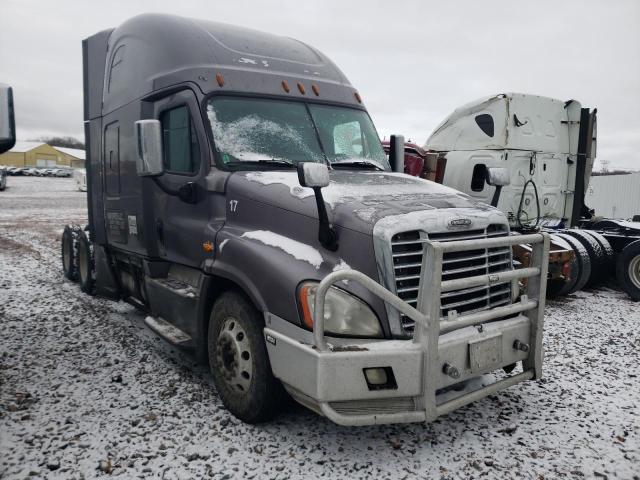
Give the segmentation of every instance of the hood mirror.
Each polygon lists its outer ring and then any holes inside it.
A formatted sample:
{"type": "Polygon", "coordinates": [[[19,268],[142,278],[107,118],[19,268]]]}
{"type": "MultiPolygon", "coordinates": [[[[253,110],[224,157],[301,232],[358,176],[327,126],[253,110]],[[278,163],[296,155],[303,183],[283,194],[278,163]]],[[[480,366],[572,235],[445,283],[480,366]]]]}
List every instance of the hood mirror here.
{"type": "Polygon", "coordinates": [[[486,180],[489,185],[494,186],[506,186],[510,184],[510,178],[508,169],[501,167],[488,167],[487,170],[486,180]]]}
{"type": "Polygon", "coordinates": [[[0,154],[10,150],[15,144],[16,139],[14,113],[13,95],[12,88],[4,84],[0,84],[0,154]]]}
{"type": "Polygon", "coordinates": [[[327,212],[321,189],[328,186],[330,182],[329,171],[327,165],[314,162],[298,162],[297,167],[298,178],[301,186],[311,188],[314,190],[319,220],[319,226],[318,239],[322,246],[331,251],[336,251],[338,248],[338,238],[337,233],[329,221],[327,212]]]}
{"type": "Polygon", "coordinates": [[[486,182],[490,185],[496,187],[494,194],[491,201],[491,205],[497,208],[501,192],[503,186],[506,186],[510,184],[510,178],[508,169],[503,167],[489,167],[486,171],[486,182]]]}
{"type": "Polygon", "coordinates": [[[322,163],[308,162],[298,163],[298,177],[301,186],[312,188],[322,188],[329,185],[329,173],[327,165],[322,163]]]}
{"type": "Polygon", "coordinates": [[[136,171],[139,176],[156,176],[160,175],[164,172],[163,165],[162,130],[160,121],[156,120],[140,120],[135,122],[135,139],[137,148],[136,171]]]}

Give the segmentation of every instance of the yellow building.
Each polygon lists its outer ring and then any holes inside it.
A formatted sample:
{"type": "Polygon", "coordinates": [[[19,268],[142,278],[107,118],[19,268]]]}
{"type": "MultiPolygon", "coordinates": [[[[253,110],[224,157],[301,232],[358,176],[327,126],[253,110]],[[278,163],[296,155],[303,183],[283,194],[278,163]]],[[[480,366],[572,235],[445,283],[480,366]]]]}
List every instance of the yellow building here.
{"type": "Polygon", "coordinates": [[[49,168],[62,167],[83,168],[85,160],[84,150],[54,147],[42,142],[16,142],[15,146],[7,152],[0,155],[0,165],[20,167],[45,167],[49,168]]]}

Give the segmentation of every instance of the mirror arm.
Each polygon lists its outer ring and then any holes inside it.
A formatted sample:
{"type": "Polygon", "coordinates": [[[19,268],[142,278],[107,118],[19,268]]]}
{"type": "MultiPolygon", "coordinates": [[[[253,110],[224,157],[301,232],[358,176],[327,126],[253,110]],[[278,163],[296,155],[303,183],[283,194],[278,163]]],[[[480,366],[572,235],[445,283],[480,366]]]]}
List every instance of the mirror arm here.
{"type": "Polygon", "coordinates": [[[320,187],[314,187],[313,189],[315,196],[319,218],[319,229],[318,238],[322,246],[331,251],[336,251],[338,248],[338,238],[337,233],[329,221],[323,196],[320,187]]]}
{"type": "Polygon", "coordinates": [[[502,185],[498,185],[495,187],[495,191],[491,201],[491,206],[496,207],[497,207],[502,188],[502,185]]]}

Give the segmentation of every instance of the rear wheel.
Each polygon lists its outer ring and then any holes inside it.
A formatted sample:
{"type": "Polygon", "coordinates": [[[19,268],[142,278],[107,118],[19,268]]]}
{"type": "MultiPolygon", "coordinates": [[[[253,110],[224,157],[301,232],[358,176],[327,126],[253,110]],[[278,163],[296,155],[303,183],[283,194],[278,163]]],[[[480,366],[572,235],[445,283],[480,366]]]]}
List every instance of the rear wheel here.
{"type": "Polygon", "coordinates": [[[78,235],[80,230],[78,226],[72,225],[67,225],[64,229],[61,240],[61,256],[64,275],[70,280],[75,281],[78,279],[78,235]]]}
{"type": "Polygon", "coordinates": [[[598,243],[601,246],[604,258],[604,264],[603,273],[607,276],[613,275],[615,271],[615,253],[609,242],[603,235],[598,232],[591,230],[584,230],[583,232],[589,235],[595,239],[598,243]]]}
{"type": "Polygon", "coordinates": [[[93,248],[86,231],[80,231],[78,235],[78,276],[81,290],[86,293],[92,295],[94,294],[95,280],[95,272],[94,265],[93,248]]]}
{"type": "Polygon", "coordinates": [[[581,230],[570,229],[562,232],[573,237],[579,241],[584,246],[588,253],[591,261],[591,275],[587,283],[587,286],[593,286],[604,281],[606,267],[605,262],[606,262],[604,253],[600,245],[595,238],[581,230]]]}
{"type": "Polygon", "coordinates": [[[566,241],[570,245],[574,252],[579,266],[576,283],[568,290],[567,294],[573,293],[584,288],[591,276],[591,270],[592,268],[590,255],[582,243],[572,236],[562,233],[557,233],[556,236],[566,241]]]}
{"type": "Polygon", "coordinates": [[[629,296],[635,301],[640,301],[640,239],[627,245],[619,254],[616,263],[616,273],[617,281],[629,296]]]}
{"type": "Polygon", "coordinates": [[[232,291],[228,291],[221,295],[214,305],[211,313],[208,334],[208,349],[209,363],[217,390],[226,408],[236,417],[247,423],[256,423],[272,418],[285,398],[283,387],[272,374],[263,334],[264,323],[261,315],[242,294],[232,291]]]}

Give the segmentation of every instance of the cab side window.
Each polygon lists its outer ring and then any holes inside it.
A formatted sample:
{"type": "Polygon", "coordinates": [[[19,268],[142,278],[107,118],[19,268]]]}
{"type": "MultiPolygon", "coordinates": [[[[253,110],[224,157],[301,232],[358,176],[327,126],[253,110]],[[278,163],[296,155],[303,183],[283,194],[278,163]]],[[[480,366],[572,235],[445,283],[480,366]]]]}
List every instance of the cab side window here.
{"type": "Polygon", "coordinates": [[[188,106],[181,106],[163,112],[160,118],[163,134],[164,166],[168,173],[191,174],[195,173],[199,170],[200,158],[200,151],[194,126],[189,114],[188,106]]]}

